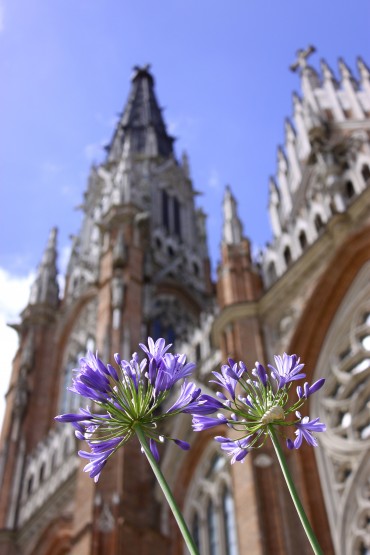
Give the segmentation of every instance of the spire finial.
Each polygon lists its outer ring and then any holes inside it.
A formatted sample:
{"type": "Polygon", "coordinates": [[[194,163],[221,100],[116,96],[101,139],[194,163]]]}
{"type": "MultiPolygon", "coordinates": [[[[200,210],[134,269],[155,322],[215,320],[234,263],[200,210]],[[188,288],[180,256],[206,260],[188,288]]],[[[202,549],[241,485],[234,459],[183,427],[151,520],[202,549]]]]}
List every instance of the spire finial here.
{"type": "Polygon", "coordinates": [[[57,270],[56,265],[57,251],[56,247],[57,235],[57,228],[55,227],[51,229],[49,236],[48,242],[38,269],[36,278],[31,290],[29,304],[33,305],[38,304],[48,304],[53,307],[57,306],[59,298],[59,289],[57,279],[57,270]]]}
{"type": "Polygon", "coordinates": [[[243,237],[243,229],[242,224],[238,216],[237,209],[237,203],[235,198],[232,193],[229,185],[226,185],[224,197],[223,202],[223,242],[229,245],[238,244],[242,241],[243,237]]]}
{"type": "Polygon", "coordinates": [[[299,69],[302,71],[307,68],[308,64],[307,63],[307,59],[312,53],[316,52],[316,48],[314,46],[310,45],[304,50],[305,49],[299,49],[296,54],[297,58],[297,59],[294,63],[290,65],[290,70],[294,72],[298,70],[299,69]]]}

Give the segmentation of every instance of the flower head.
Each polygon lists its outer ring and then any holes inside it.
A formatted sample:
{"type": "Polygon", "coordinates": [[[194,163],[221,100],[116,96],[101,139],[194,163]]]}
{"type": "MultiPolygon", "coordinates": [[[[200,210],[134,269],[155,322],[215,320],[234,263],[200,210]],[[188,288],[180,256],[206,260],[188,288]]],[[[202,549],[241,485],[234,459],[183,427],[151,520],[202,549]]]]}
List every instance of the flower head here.
{"type": "Polygon", "coordinates": [[[300,364],[300,359],[295,355],[288,355],[284,352],[283,356],[278,355],[274,357],[275,361],[276,368],[270,364],[269,366],[272,376],[277,380],[279,389],[288,383],[292,381],[301,379],[305,377],[305,374],[300,372],[304,366],[304,364],[300,364]]]}
{"type": "Polygon", "coordinates": [[[295,423],[297,429],[295,433],[296,437],[293,443],[291,440],[287,441],[287,446],[291,449],[293,448],[298,449],[301,445],[304,438],[308,444],[316,447],[318,444],[316,438],[312,434],[312,432],[321,432],[326,431],[326,425],[320,422],[319,423],[319,418],[310,421],[308,416],[302,418],[300,413],[297,410],[296,414],[299,419],[299,421],[295,423]]]}
{"type": "Polygon", "coordinates": [[[71,391],[93,402],[97,408],[93,414],[89,409],[81,409],[78,414],[66,414],[55,417],[58,422],[71,423],[75,428],[76,438],[87,441],[90,451],[79,450],[79,456],[90,460],[84,469],[96,482],[107,461],[116,450],[125,443],[135,434],[135,430],[139,427],[149,441],[150,449],[155,459],[159,458],[157,444],[165,439],[173,440],[181,449],[189,449],[189,444],[179,439],[166,437],[159,435],[158,426],[163,420],[181,412],[197,414],[209,414],[215,411],[218,401],[201,394],[201,390],[194,383],[186,381],[196,366],[192,363],[187,363],[185,355],[179,354],[174,355],[168,352],[170,345],[166,345],[164,339],[159,339],[155,342],[148,337],[148,346],[140,345],[146,356],[142,361],[135,352],[130,361],[122,360],[119,354],[114,355],[117,369],[109,364],[105,365],[98,357],[90,352],[80,360],[80,367],[76,370],[71,391]],[[178,398],[166,412],[159,409],[170,394],[175,383],[181,380],[183,381],[178,398]]]}
{"type": "Polygon", "coordinates": [[[201,412],[198,404],[198,412],[193,411],[193,431],[200,431],[224,424],[238,432],[240,438],[234,439],[216,435],[216,440],[221,443],[221,448],[231,456],[231,462],[243,461],[251,449],[261,447],[270,433],[271,427],[285,431],[290,425],[295,428],[296,440],[287,439],[288,448],[299,448],[304,438],[312,447],[318,444],[312,433],[325,431],[326,427],[318,418],[311,421],[306,417],[302,418],[298,410],[306,401],[308,397],[318,391],[326,380],[320,379],[310,386],[306,383],[297,387],[298,400],[291,400],[290,392],[293,382],[306,377],[302,371],[303,365],[297,356],[284,353],[283,356],[275,356],[275,366],[269,365],[270,373],[258,361],[249,375],[243,362],[236,363],[229,358],[229,365],[223,365],[220,372],[213,372],[216,379],[211,381],[222,387],[223,391],[218,391],[215,398],[200,395],[199,399],[206,398],[206,405],[210,412],[201,412]],[[212,407],[214,412],[218,412],[217,417],[204,416],[212,413],[212,407]]]}

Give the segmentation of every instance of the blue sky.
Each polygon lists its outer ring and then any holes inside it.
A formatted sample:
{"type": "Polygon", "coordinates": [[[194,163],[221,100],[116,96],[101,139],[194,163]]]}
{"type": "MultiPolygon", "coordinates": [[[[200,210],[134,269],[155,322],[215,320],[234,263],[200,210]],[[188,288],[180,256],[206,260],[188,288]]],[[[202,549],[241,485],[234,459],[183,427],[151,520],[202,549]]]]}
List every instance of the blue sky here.
{"type": "MultiPolygon", "coordinates": [[[[284,141],[284,118],[292,113],[291,93],[299,88],[299,77],[288,70],[297,50],[313,43],[319,51],[311,57],[311,64],[318,68],[320,58],[325,58],[337,74],[337,60],[341,55],[357,76],[356,56],[361,55],[370,64],[370,1],[358,0],[352,4],[343,0],[282,1],[232,0],[134,0],[0,0],[0,118],[1,122],[0,147],[1,200],[0,205],[0,277],[4,277],[3,295],[12,284],[28,287],[30,275],[39,262],[51,226],[59,227],[60,267],[64,268],[70,235],[78,230],[82,214],[74,208],[81,203],[90,163],[103,160],[102,146],[110,140],[117,117],[127,99],[132,65],[151,63],[159,102],[165,109],[164,114],[170,133],[177,135],[176,152],[188,151],[195,189],[204,192],[198,201],[209,215],[208,226],[212,259],[215,266],[221,234],[221,202],[224,186],[229,182],[238,200],[246,234],[256,247],[264,245],[271,235],[267,214],[268,177],[276,171],[276,146],[284,141]]],[[[5,319],[13,318],[27,300],[27,296],[8,292],[6,302],[0,299],[0,311],[5,319]]]]}

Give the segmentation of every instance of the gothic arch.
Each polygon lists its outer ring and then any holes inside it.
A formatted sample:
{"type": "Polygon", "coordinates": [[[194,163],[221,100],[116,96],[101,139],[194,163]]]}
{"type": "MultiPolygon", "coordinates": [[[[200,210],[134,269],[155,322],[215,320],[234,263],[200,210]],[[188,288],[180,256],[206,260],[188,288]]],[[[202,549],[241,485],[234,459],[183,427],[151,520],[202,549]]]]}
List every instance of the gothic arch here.
{"type": "MultiPolygon", "coordinates": [[[[356,296],[353,292],[359,278],[362,284],[356,287],[358,291],[364,290],[365,284],[369,282],[370,270],[370,230],[369,225],[350,237],[338,251],[321,278],[303,313],[291,342],[290,351],[298,353],[306,364],[307,379],[311,382],[315,380],[320,372],[330,377],[328,362],[333,346],[330,342],[330,336],[339,334],[338,322],[340,319],[343,337],[350,334],[350,325],[343,316],[344,305],[348,314],[352,314],[356,304],[356,296]],[[351,297],[355,304],[351,307],[351,297]],[[368,275],[361,278],[365,271],[368,275]]],[[[329,418],[328,429],[319,452],[309,448],[298,451],[297,456],[301,469],[301,486],[310,508],[309,512],[314,526],[322,530],[329,529],[328,511],[337,555],[344,555],[362,552],[355,546],[344,548],[344,539],[339,537],[339,532],[333,523],[333,508],[335,501],[330,501],[330,494],[325,488],[325,467],[332,445],[326,445],[325,441],[330,442],[331,434],[335,427],[334,421],[329,418]],[[325,494],[327,511],[325,510],[323,490],[325,494]],[[322,481],[323,489],[320,484],[319,473],[322,481]],[[323,522],[328,522],[327,526],[323,526],[323,522]]],[[[355,499],[359,494],[349,487],[342,509],[341,527],[346,526],[344,533],[352,533],[354,524],[348,521],[349,515],[354,509],[355,499]]],[[[310,412],[311,416],[319,416],[325,400],[319,395],[311,401],[310,412]]],[[[357,461],[357,480],[363,479],[362,490],[370,489],[366,481],[364,468],[365,462],[361,462],[360,454],[357,461]]],[[[327,547],[329,539],[323,532],[320,540],[325,553],[331,552],[331,548],[327,547]]],[[[355,442],[348,449],[353,450],[355,442]]],[[[343,456],[337,453],[338,460],[343,456]]],[[[362,506],[368,502],[363,499],[362,506]]]]}
{"type": "Polygon", "coordinates": [[[30,553],[30,555],[69,555],[71,548],[71,541],[72,537],[71,524],[71,519],[67,517],[61,517],[54,520],[47,528],[41,536],[37,544],[30,553]]]}
{"type": "Polygon", "coordinates": [[[81,343],[78,337],[72,338],[73,333],[79,328],[84,337],[91,337],[95,340],[96,317],[93,316],[97,311],[97,297],[95,288],[91,288],[86,294],[77,301],[66,307],[65,312],[61,320],[57,334],[56,341],[57,346],[56,350],[57,356],[53,367],[54,376],[59,380],[58,387],[54,388],[53,412],[50,416],[50,421],[56,413],[65,412],[72,412],[66,409],[77,408],[78,398],[71,393],[66,392],[67,365],[69,365],[68,373],[71,374],[72,370],[77,364],[77,357],[86,352],[86,342],[77,349],[77,344],[81,343]],[[64,391],[66,399],[70,399],[72,403],[76,403],[74,407],[63,406],[64,402],[61,397],[64,391]],[[71,340],[75,344],[73,348],[71,344],[71,340]],[[64,380],[62,374],[66,374],[64,380]],[[83,347],[83,353],[80,351],[83,347]],[[72,355],[76,355],[74,359],[72,355]]]}

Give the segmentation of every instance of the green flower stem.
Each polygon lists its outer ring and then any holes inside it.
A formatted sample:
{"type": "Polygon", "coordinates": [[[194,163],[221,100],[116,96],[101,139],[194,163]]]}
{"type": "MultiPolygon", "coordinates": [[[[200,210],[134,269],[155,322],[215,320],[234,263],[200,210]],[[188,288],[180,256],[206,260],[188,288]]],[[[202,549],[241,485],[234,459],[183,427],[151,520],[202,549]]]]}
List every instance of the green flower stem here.
{"type": "Polygon", "coordinates": [[[179,509],[171,491],[149,447],[144,434],[140,426],[136,426],[135,431],[149,462],[161,488],[170,507],[179,527],[185,542],[191,555],[199,555],[197,548],[186,524],[182,514],[179,509]]]}
{"type": "Polygon", "coordinates": [[[273,426],[269,424],[268,428],[270,437],[273,443],[281,468],[289,490],[291,496],[304,529],[313,549],[315,555],[323,555],[323,553],[316,537],[313,531],[300,500],[287,465],[286,459],[277,437],[273,426]]]}

